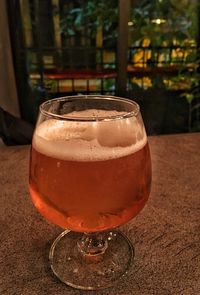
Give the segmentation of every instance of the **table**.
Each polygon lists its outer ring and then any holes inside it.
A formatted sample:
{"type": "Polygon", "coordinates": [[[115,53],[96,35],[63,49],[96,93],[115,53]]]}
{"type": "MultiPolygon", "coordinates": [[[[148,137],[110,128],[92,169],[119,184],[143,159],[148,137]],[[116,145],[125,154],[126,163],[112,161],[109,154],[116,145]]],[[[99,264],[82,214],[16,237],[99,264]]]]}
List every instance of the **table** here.
{"type": "Polygon", "coordinates": [[[61,231],[58,227],[46,222],[35,209],[31,202],[28,191],[28,178],[29,146],[0,147],[0,230],[1,234],[0,249],[0,295],[51,295],[100,294],[119,295],[123,294],[146,295],[156,294],[161,295],[174,294],[189,295],[200,294],[200,133],[193,134],[185,134],[149,137],[153,167],[153,182],[151,195],[147,204],[143,210],[137,217],[122,228],[134,244],[136,255],[132,266],[126,278],[113,287],[102,291],[81,291],[70,288],[56,279],[49,268],[48,259],[48,254],[51,243],[61,231]]]}

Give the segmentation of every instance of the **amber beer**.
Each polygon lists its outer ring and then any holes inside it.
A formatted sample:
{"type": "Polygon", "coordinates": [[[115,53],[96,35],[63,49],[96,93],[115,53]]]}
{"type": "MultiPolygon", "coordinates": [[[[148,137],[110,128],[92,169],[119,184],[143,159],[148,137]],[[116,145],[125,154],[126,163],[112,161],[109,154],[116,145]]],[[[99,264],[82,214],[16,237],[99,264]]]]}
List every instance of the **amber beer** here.
{"type": "Polygon", "coordinates": [[[113,228],[122,224],[133,218],[144,206],[148,198],[150,192],[151,176],[151,165],[149,149],[145,132],[140,125],[138,121],[135,127],[128,132],[124,128],[132,126],[134,122],[123,122],[123,124],[116,121],[111,122],[81,123],[72,123],[50,119],[40,124],[36,130],[33,140],[31,156],[30,175],[30,190],[33,202],[42,215],[48,220],[61,227],[81,232],[94,232],[113,228]],[[112,132],[106,132],[112,129],[112,132]]]}

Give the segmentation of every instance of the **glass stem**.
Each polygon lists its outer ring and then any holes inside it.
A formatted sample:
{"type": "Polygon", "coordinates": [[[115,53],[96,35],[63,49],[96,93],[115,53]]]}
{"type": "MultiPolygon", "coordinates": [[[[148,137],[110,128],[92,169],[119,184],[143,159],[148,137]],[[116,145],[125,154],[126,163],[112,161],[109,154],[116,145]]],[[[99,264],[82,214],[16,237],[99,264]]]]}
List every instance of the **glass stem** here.
{"type": "Polygon", "coordinates": [[[78,248],[80,253],[86,258],[93,260],[97,260],[93,258],[101,258],[105,252],[108,246],[108,244],[105,234],[96,232],[98,233],[84,233],[82,237],[77,243],[78,248]]]}

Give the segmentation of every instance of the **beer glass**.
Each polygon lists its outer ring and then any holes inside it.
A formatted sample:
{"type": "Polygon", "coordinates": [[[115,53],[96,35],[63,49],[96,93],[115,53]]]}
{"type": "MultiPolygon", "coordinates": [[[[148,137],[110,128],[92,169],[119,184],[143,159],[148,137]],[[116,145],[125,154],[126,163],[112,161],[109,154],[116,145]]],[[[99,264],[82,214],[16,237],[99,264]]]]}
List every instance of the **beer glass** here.
{"type": "Polygon", "coordinates": [[[134,249],[128,238],[120,231],[116,231],[115,228],[127,222],[136,216],[144,206],[150,194],[151,178],[151,164],[150,153],[145,130],[138,104],[131,100],[112,96],[94,95],[82,95],[53,99],[45,102],[41,105],[32,143],[30,166],[30,176],[29,187],[33,203],[38,210],[46,219],[65,230],[58,236],[51,247],[49,257],[51,268],[56,276],[63,282],[73,287],[85,290],[94,290],[111,286],[127,273],[134,255],[134,249]]]}

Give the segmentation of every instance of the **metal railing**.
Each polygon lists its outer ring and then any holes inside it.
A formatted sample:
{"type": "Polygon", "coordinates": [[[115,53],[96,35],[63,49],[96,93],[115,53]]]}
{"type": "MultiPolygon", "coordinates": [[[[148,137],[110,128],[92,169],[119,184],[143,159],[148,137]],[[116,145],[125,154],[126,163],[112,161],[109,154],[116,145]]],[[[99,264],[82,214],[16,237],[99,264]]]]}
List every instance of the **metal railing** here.
{"type": "MultiPolygon", "coordinates": [[[[37,48],[30,48],[22,49],[27,58],[29,77],[33,84],[35,85],[39,82],[51,92],[70,92],[80,92],[91,93],[95,92],[106,93],[114,93],[116,88],[117,78],[117,54],[116,49],[107,48],[73,47],[75,48],[64,47],[60,48],[54,47],[48,47],[37,50],[37,48]]],[[[163,46],[151,47],[134,46],[129,48],[127,54],[128,63],[127,72],[127,89],[134,89],[134,87],[138,87],[142,89],[150,88],[158,82],[168,87],[184,88],[184,75],[187,79],[186,71],[194,71],[197,52],[197,46],[171,46],[165,47],[163,46]]],[[[190,81],[185,80],[185,88],[190,87],[190,81]]]]}

